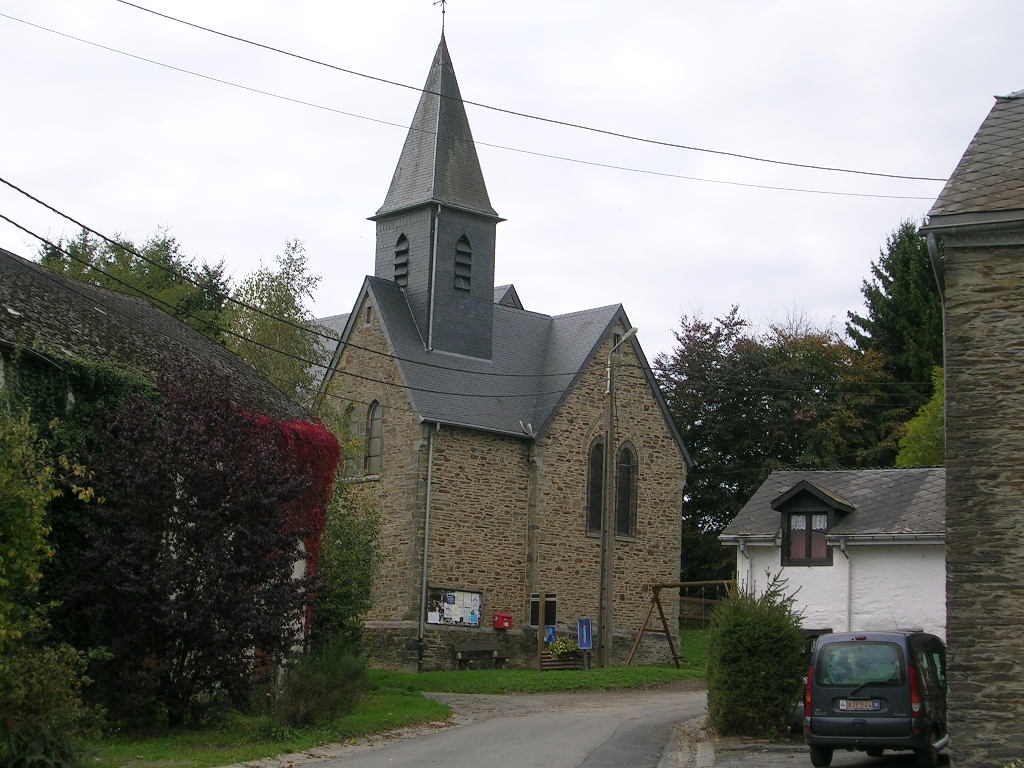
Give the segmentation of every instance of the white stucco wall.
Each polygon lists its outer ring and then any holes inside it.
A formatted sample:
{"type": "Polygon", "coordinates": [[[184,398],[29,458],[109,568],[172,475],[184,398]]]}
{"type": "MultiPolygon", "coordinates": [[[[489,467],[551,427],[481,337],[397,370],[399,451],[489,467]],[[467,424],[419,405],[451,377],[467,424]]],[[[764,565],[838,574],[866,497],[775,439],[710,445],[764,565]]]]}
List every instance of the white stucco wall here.
{"type": "Polygon", "coordinates": [[[788,580],[787,592],[797,591],[795,602],[802,615],[802,626],[811,629],[830,628],[834,631],[921,629],[945,639],[945,548],[943,544],[849,545],[845,553],[834,547],[832,566],[781,567],[779,546],[747,546],[745,554],[737,548],[737,578],[742,588],[762,591],[769,577],[780,573],[788,580]]]}

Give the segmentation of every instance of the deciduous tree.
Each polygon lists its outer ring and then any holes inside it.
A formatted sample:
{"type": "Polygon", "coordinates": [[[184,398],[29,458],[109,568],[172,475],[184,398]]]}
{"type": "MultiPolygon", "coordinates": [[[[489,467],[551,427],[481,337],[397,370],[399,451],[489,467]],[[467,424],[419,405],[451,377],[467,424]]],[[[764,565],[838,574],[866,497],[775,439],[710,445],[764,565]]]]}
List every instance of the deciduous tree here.
{"type": "Polygon", "coordinates": [[[215,340],[223,340],[223,319],[229,288],[223,262],[212,266],[192,259],[183,254],[177,240],[164,231],[159,231],[138,248],[127,239],[119,238],[112,242],[95,237],[84,229],[75,239],[42,245],[38,259],[43,265],[81,281],[140,296],[215,340]]]}
{"type": "Polygon", "coordinates": [[[729,557],[714,539],[773,469],[877,466],[891,463],[896,446],[881,447],[876,420],[879,401],[887,398],[876,356],[858,353],[835,333],[798,326],[774,326],[764,333],[756,334],[735,306],[726,316],[712,321],[684,316],[676,336],[677,344],[671,355],[660,355],[656,360],[659,382],[697,466],[689,472],[683,498],[684,552],[682,574],[684,581],[722,577],[730,573],[729,557]]]}
{"type": "Polygon", "coordinates": [[[900,450],[896,460],[896,466],[901,468],[912,467],[931,467],[944,466],[945,461],[944,448],[944,377],[942,368],[935,368],[932,375],[933,393],[931,399],[920,408],[914,418],[907,423],[905,433],[899,442],[900,450]]]}
{"type": "Polygon", "coordinates": [[[120,717],[163,712],[173,724],[200,716],[202,707],[245,703],[260,659],[279,657],[295,643],[303,621],[310,580],[293,577],[293,568],[304,556],[302,539],[309,531],[298,528],[288,509],[309,485],[309,478],[298,474],[282,444],[280,424],[243,413],[229,402],[222,374],[185,367],[161,372],[158,397],[132,396],[100,428],[102,440],[88,462],[105,503],[93,505],[83,527],[83,545],[74,562],[78,581],[66,587],[65,609],[83,617],[74,625],[91,627],[87,643],[109,649],[111,661],[95,670],[99,688],[106,694],[104,703],[120,717]]]}
{"type": "Polygon", "coordinates": [[[319,345],[316,321],[304,302],[311,297],[320,280],[320,276],[308,274],[307,255],[301,242],[294,240],[287,243],[283,253],[277,257],[276,268],[262,267],[242,280],[232,297],[239,300],[231,305],[228,321],[232,334],[227,340],[228,347],[252,364],[283,392],[298,402],[311,405],[319,381],[311,365],[319,357],[319,345]]]}

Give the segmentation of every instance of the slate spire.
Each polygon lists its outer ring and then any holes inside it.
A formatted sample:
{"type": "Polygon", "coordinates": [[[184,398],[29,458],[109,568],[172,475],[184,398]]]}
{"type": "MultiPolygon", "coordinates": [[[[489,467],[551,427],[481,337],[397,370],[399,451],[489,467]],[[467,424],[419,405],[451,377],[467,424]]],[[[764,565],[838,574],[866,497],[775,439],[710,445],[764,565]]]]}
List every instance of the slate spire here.
{"type": "Polygon", "coordinates": [[[490,202],[452,63],[443,32],[385,201],[374,218],[427,203],[437,203],[490,217],[498,218],[490,202]]]}
{"type": "Polygon", "coordinates": [[[371,219],[376,222],[375,276],[396,282],[402,289],[412,317],[426,349],[486,359],[492,356],[496,226],[501,220],[491,205],[443,32],[384,203],[371,219]]]}

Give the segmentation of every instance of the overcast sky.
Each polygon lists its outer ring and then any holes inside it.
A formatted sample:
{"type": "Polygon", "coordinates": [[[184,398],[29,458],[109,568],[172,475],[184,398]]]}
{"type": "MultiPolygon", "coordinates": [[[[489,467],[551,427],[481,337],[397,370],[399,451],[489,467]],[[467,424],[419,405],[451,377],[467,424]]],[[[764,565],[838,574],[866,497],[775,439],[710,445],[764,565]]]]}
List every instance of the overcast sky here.
{"type": "MultiPolygon", "coordinates": [[[[140,242],[164,227],[199,261],[223,261],[235,278],[273,260],[290,238],[305,242],[311,271],[323,277],[310,308],[318,317],[348,312],[374,258],[374,224],[366,219],[382,204],[441,31],[441,9],[429,0],[138,0],[145,8],[412,89],[306,62],[173,22],[113,0],[0,0],[0,176],[94,229],[140,242]]],[[[444,30],[464,99],[504,109],[663,142],[802,164],[919,177],[947,178],[997,96],[1024,89],[1024,3],[1017,0],[723,0],[699,3],[688,0],[549,0],[543,3],[449,0],[444,30]]],[[[498,227],[496,281],[514,283],[526,308],[551,315],[622,302],[649,357],[671,349],[681,314],[718,317],[736,303],[745,317],[761,325],[796,314],[841,331],[848,310],[862,311],[860,288],[888,235],[905,219],[922,220],[943,183],[805,169],[635,141],[467,106],[492,205],[506,221],[498,227]]],[[[0,184],[0,213],[47,238],[74,237],[76,226],[0,184]]],[[[34,238],[0,220],[0,246],[31,259],[38,249],[34,238]]]]}

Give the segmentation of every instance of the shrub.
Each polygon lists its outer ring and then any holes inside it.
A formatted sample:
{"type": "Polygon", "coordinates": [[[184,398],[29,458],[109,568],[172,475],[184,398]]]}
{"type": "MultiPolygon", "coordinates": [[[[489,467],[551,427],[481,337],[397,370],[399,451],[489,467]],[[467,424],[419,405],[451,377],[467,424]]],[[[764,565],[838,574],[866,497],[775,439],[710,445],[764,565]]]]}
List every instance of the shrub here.
{"type": "Polygon", "coordinates": [[[0,720],[0,764],[8,768],[61,768],[80,765],[81,745],[79,738],[95,724],[96,714],[83,704],[81,694],[85,661],[79,653],[66,644],[36,645],[28,636],[0,659],[0,712],[4,713],[0,720]]]}
{"type": "Polygon", "coordinates": [[[325,644],[309,655],[297,658],[285,667],[282,685],[272,709],[272,719],[276,725],[295,728],[323,725],[353,711],[366,685],[367,667],[363,658],[351,652],[343,640],[335,640],[325,644]]]}
{"type": "Polygon", "coordinates": [[[774,737],[785,724],[798,697],[804,671],[803,649],[805,640],[792,605],[793,596],[784,594],[785,581],[775,576],[760,596],[736,590],[717,606],[711,616],[708,633],[709,649],[707,676],[709,722],[719,734],[774,737]]]}
{"type": "Polygon", "coordinates": [[[579,652],[579,648],[575,640],[567,636],[559,636],[548,645],[549,651],[554,658],[560,660],[564,660],[572,658],[579,652]]]}

